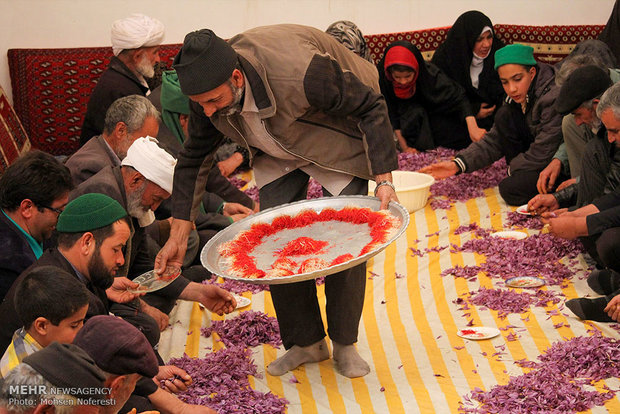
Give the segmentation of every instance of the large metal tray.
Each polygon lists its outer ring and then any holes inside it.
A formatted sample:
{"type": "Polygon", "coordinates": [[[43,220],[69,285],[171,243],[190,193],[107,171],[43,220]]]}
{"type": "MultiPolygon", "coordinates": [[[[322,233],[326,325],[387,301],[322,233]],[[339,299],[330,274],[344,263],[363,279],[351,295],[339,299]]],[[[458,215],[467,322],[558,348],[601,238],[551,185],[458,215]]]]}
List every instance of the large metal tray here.
{"type": "MultiPolygon", "coordinates": [[[[401,225],[389,240],[363,255],[346,262],[311,272],[280,277],[246,278],[227,274],[227,265],[224,258],[218,253],[218,247],[223,243],[230,241],[239,233],[248,229],[256,222],[270,223],[277,217],[283,215],[293,216],[303,210],[312,209],[319,212],[326,208],[340,209],[349,206],[378,210],[380,206],[380,200],[374,197],[362,196],[338,196],[336,197],[326,197],[300,201],[286,204],[265,210],[234,223],[218,233],[208,241],[201,252],[201,263],[211,272],[222,277],[254,284],[281,284],[297,282],[317,278],[335,273],[365,262],[384,249],[404,232],[409,223],[409,214],[403,206],[395,202],[390,202],[388,211],[400,220],[401,225]]],[[[294,238],[304,236],[331,241],[336,245],[330,252],[334,255],[350,252],[355,247],[350,244],[359,244],[364,245],[370,241],[370,235],[356,234],[348,223],[342,223],[337,226],[332,226],[328,229],[317,226],[312,233],[307,228],[281,231],[276,241],[259,245],[263,252],[253,252],[257,260],[257,266],[261,268],[261,255],[268,253],[270,257],[265,259],[271,261],[276,242],[281,245],[294,238]],[[291,232],[289,236],[283,235],[284,231],[291,232]],[[365,242],[364,237],[368,238],[365,242]]]]}

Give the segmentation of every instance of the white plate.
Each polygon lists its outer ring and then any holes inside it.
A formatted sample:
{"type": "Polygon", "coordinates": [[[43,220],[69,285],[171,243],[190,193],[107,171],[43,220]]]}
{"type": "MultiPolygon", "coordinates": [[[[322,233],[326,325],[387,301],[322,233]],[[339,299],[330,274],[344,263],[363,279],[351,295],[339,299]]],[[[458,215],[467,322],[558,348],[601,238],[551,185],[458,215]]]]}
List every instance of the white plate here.
{"type": "Polygon", "coordinates": [[[520,276],[507,279],[505,282],[507,286],[515,288],[532,288],[539,287],[545,285],[545,280],[541,278],[530,276],[520,276]]]}
{"type": "Polygon", "coordinates": [[[516,212],[520,214],[532,216],[535,215],[528,211],[528,205],[526,204],[521,206],[516,209],[516,212]]]}
{"type": "Polygon", "coordinates": [[[242,308],[247,306],[250,305],[251,301],[251,299],[240,295],[234,294],[233,295],[237,304],[236,309],[242,308]]]}
{"type": "Polygon", "coordinates": [[[525,233],[520,231],[498,231],[500,232],[495,232],[490,234],[490,236],[495,237],[506,239],[511,239],[520,240],[528,237],[529,236],[525,233]]]}
{"type": "Polygon", "coordinates": [[[154,270],[149,271],[133,279],[132,281],[141,285],[136,289],[127,289],[128,291],[133,293],[152,292],[164,288],[178,278],[181,274],[181,269],[172,266],[168,266],[162,275],[157,275],[154,270]]]}
{"type": "Polygon", "coordinates": [[[465,339],[474,340],[480,340],[489,339],[497,336],[501,333],[497,328],[489,327],[468,327],[458,331],[457,335],[465,339]]]}

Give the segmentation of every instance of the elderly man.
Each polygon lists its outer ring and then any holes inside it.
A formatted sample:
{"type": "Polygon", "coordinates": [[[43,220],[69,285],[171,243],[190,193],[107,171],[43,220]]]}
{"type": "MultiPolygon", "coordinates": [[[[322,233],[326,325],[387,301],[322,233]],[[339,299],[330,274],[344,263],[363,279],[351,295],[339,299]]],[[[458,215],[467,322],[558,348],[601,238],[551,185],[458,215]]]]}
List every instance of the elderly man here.
{"type": "MultiPolygon", "coordinates": [[[[620,296],[620,274],[620,242],[620,188],[617,187],[615,191],[595,199],[592,203],[573,211],[558,210],[554,213],[544,213],[543,217],[549,222],[551,232],[560,237],[572,239],[580,236],[589,253],[596,261],[600,268],[592,272],[588,278],[588,283],[594,291],[609,296],[593,299],[581,298],[573,299],[567,302],[567,306],[577,315],[583,319],[589,319],[606,322],[620,319],[620,296]]],[[[617,152],[620,144],[620,84],[615,84],[606,91],[602,96],[596,110],[598,116],[607,129],[607,139],[617,152]]]]}
{"type": "Polygon", "coordinates": [[[22,363],[10,372],[0,386],[0,406],[8,409],[10,413],[37,412],[35,413],[56,412],[53,407],[58,407],[64,413],[99,413],[100,406],[105,406],[109,391],[104,388],[105,375],[88,354],[77,346],[72,344],[61,344],[55,342],[45,348],[25,358],[22,363]]]}
{"type": "MultiPolygon", "coordinates": [[[[607,141],[605,128],[596,114],[596,110],[601,96],[612,84],[608,72],[596,66],[585,66],[577,69],[570,75],[562,86],[556,105],[558,112],[565,115],[571,112],[577,125],[584,125],[596,131],[596,137],[588,140],[583,153],[581,173],[579,182],[568,186],[553,194],[540,194],[531,199],[528,203],[528,208],[539,213],[549,210],[554,210],[560,207],[569,207],[574,205],[581,207],[592,202],[596,198],[606,193],[613,191],[620,182],[619,172],[620,164],[615,165],[616,148],[607,141]]],[[[541,174],[539,181],[539,191],[550,188],[557,176],[554,172],[548,175],[548,184],[544,178],[549,170],[560,164],[559,159],[554,158],[549,165],[541,174]]]]}
{"type": "MultiPolygon", "coordinates": [[[[153,222],[155,209],[171,195],[174,169],[177,161],[158,145],[153,138],[138,138],[131,146],[121,166],[105,168],[78,186],[71,194],[71,199],[87,193],[100,193],[105,194],[118,201],[127,211],[131,217],[131,236],[127,244],[125,264],[118,271],[118,275],[134,277],[154,268],[154,258],[149,252],[145,245],[144,227],[153,222]]],[[[181,275],[171,284],[157,292],[144,296],[146,301],[167,314],[173,308],[176,298],[200,302],[207,308],[220,314],[233,312],[235,305],[232,295],[219,287],[191,282],[181,275]]],[[[162,331],[167,325],[167,317],[159,320],[162,331]]]]}
{"type": "MultiPolygon", "coordinates": [[[[128,149],[137,138],[149,136],[155,137],[161,134],[165,142],[174,144],[166,134],[167,128],[160,124],[160,116],[156,107],[146,97],[139,95],[130,95],[117,99],[107,110],[103,134],[93,138],[69,158],[65,164],[71,172],[75,185],[78,185],[107,166],[118,166],[126,156],[128,149]]],[[[252,205],[252,200],[232,184],[214,168],[210,174],[203,202],[205,209],[196,219],[197,232],[193,232],[188,249],[191,252],[183,263],[187,266],[191,265],[202,247],[215,232],[224,228],[232,222],[233,218],[240,219],[251,213],[250,209],[236,202],[252,205]]],[[[156,213],[159,221],[148,228],[147,232],[159,245],[154,248],[156,252],[167,238],[171,208],[170,203],[165,201],[156,213]]],[[[181,145],[177,140],[176,145],[162,145],[170,154],[177,154],[181,145]]],[[[200,266],[189,271],[198,277],[210,275],[200,266]]]]}
{"type": "Polygon", "coordinates": [[[0,215],[0,301],[4,297],[20,274],[38,258],[43,254],[43,242],[51,237],[60,213],[67,203],[69,192],[73,188],[69,171],[52,156],[40,151],[32,151],[19,158],[0,176],[0,207],[3,211],[0,215]]]}
{"type": "MultiPolygon", "coordinates": [[[[124,262],[122,250],[130,236],[129,222],[126,211],[114,200],[102,194],[86,194],[69,203],[60,216],[58,222],[58,248],[48,250],[31,266],[22,273],[16,281],[21,281],[33,270],[42,266],[54,266],[67,272],[86,286],[89,297],[89,305],[86,318],[112,311],[126,318],[139,327],[154,345],[159,342],[159,329],[154,319],[143,312],[149,311],[145,305],[137,313],[137,306],[123,305],[134,301],[138,296],[127,291],[128,287],[138,288],[137,284],[124,277],[115,277],[119,268],[124,262]]],[[[0,307],[0,318],[3,322],[0,326],[0,350],[4,350],[10,343],[13,332],[23,325],[15,308],[16,295],[19,284],[16,282],[10,289],[0,307]]]]}
{"type": "MultiPolygon", "coordinates": [[[[162,412],[179,413],[201,413],[208,414],[216,412],[206,407],[185,404],[172,394],[157,386],[151,388],[147,394],[148,400],[140,396],[145,394],[144,386],[137,380],[141,377],[147,379],[154,385],[152,381],[168,380],[176,374],[188,376],[184,370],[172,366],[168,367],[158,367],[156,356],[142,333],[124,320],[106,315],[92,317],[77,334],[73,343],[88,353],[93,359],[98,367],[104,370],[106,377],[104,385],[112,390],[110,397],[116,404],[101,408],[100,414],[115,413],[120,412],[125,413],[136,407],[139,412],[155,409],[162,412]]],[[[184,383],[178,379],[174,380],[183,390],[187,389],[184,383]]],[[[191,377],[187,381],[191,384],[191,377]]]]}
{"type": "Polygon", "coordinates": [[[148,136],[156,137],[159,131],[160,115],[156,108],[143,95],[130,95],[115,100],[109,107],[105,113],[105,120],[102,134],[92,138],[67,160],[65,164],[70,171],[75,185],[78,185],[107,166],[121,165],[121,161],[126,155],[128,149],[137,138],[148,136]]]}
{"type": "MultiPolygon", "coordinates": [[[[203,174],[210,165],[214,151],[225,134],[253,153],[253,168],[259,189],[261,210],[305,198],[309,177],[317,178],[327,195],[367,194],[367,179],[375,179],[382,208],[386,208],[390,200],[396,200],[391,171],[397,169],[396,149],[384,99],[379,91],[377,71],[372,64],[352,53],[331,36],[313,28],[296,25],[276,25],[252,29],[226,42],[207,29],[189,33],[174,63],[182,91],[192,101],[189,122],[189,136],[175,172],[174,219],[169,240],[158,256],[158,270],[168,261],[178,263],[182,258],[186,238],[199,205],[203,174]]],[[[305,363],[322,361],[329,358],[314,280],[290,284],[272,285],[271,292],[286,353],[268,366],[270,375],[281,375],[305,363]]],[[[355,349],[365,290],[365,263],[326,278],[328,329],[338,372],[350,378],[368,374],[370,368],[355,349]]]]}
{"type": "Polygon", "coordinates": [[[115,100],[121,97],[136,94],[146,96],[150,91],[145,78],[152,78],[154,74],[154,65],[159,62],[159,46],[162,42],[164,37],[164,26],[159,20],[140,14],[134,14],[126,18],[117,20],[112,24],[111,37],[114,56],[105,72],[101,76],[91,95],[82,127],[80,138],[81,145],[83,145],[94,136],[101,134],[103,130],[106,111],[115,100]]]}

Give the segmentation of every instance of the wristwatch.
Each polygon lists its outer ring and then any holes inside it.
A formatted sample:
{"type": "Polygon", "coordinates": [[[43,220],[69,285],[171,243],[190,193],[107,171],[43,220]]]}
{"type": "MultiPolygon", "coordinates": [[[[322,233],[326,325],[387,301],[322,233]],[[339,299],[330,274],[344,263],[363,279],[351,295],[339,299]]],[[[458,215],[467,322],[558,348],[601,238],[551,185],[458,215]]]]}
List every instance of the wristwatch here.
{"type": "Polygon", "coordinates": [[[391,187],[396,193],[396,190],[394,185],[392,182],[385,180],[378,183],[377,184],[374,191],[374,195],[375,197],[377,196],[377,192],[380,186],[387,186],[391,187]]]}

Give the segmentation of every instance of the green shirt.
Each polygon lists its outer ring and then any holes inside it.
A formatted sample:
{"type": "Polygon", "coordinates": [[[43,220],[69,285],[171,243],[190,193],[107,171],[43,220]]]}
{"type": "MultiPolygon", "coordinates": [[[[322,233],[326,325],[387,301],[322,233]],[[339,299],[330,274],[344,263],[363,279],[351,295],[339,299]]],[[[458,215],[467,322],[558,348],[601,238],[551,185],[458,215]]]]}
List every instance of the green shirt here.
{"type": "Polygon", "coordinates": [[[10,217],[2,209],[2,213],[19,229],[26,238],[36,258],[40,258],[43,253],[43,245],[36,240],[28,233],[23,229],[10,217]]]}

